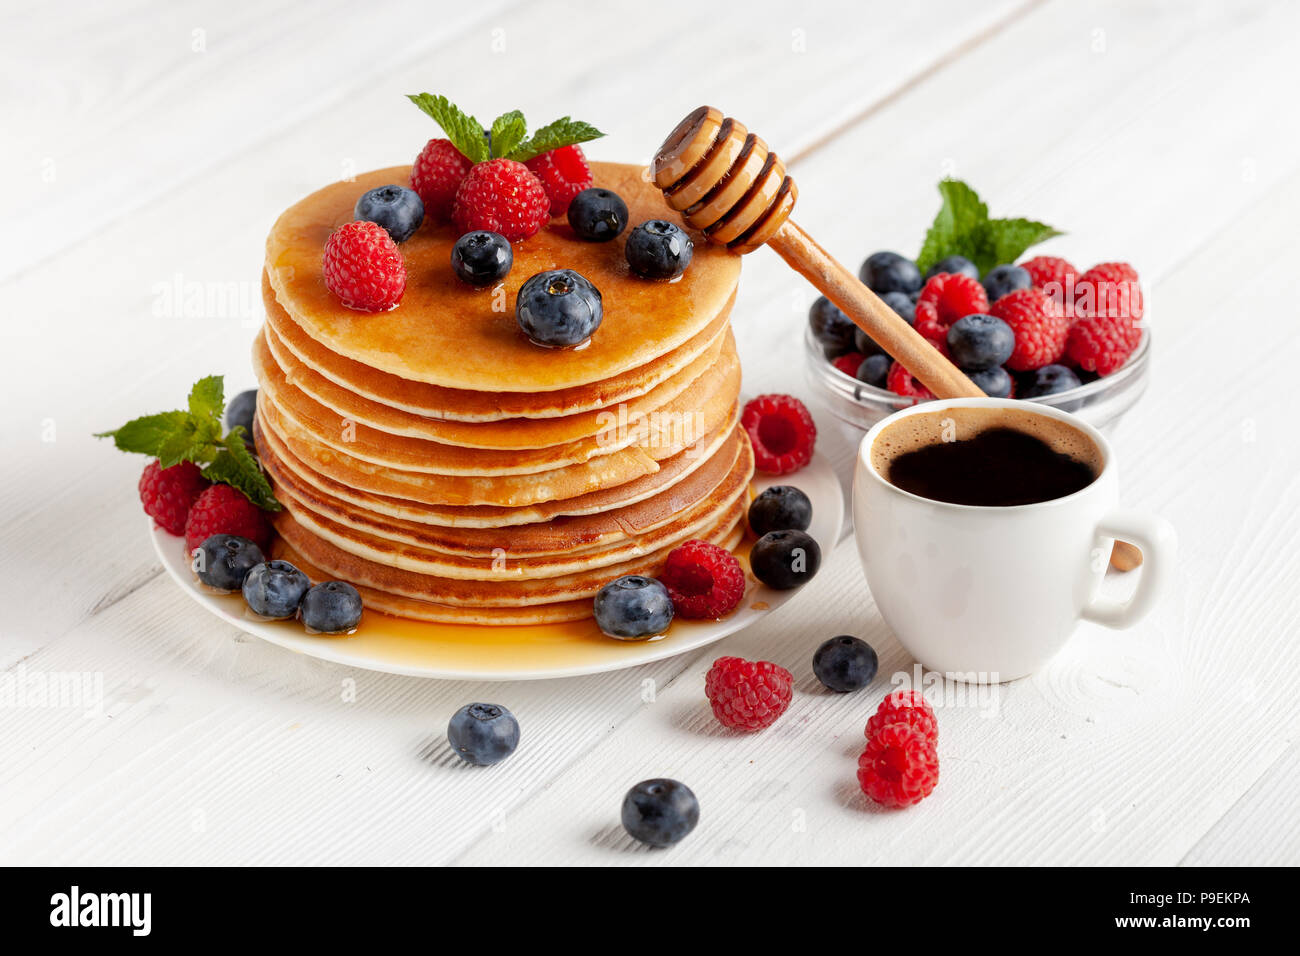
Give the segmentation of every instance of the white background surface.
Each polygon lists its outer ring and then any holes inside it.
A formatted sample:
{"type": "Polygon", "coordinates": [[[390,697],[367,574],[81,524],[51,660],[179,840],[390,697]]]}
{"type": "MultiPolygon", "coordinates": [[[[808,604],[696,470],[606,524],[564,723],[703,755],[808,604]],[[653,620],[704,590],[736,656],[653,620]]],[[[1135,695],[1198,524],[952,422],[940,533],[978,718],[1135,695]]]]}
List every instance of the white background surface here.
{"type": "MultiPolygon", "coordinates": [[[[1296,262],[1300,260],[1300,128],[1294,120],[1300,6],[1284,3],[1023,2],[811,3],[683,4],[666,16],[647,3],[238,3],[7,4],[0,16],[0,178],[4,468],[0,470],[0,665],[8,673],[102,674],[104,709],[9,707],[0,716],[0,861],[34,863],[1300,863],[1296,694],[1300,444],[1296,436],[1296,262]],[[1115,435],[1126,503],[1163,513],[1180,528],[1184,555],[1176,592],[1134,632],[1085,627],[1047,671],[1003,689],[995,705],[940,710],[942,779],[933,797],[905,813],[875,812],[853,777],[864,724],[887,684],[847,699],[818,691],[810,654],[825,637],[853,632],[878,647],[884,676],[912,667],[875,612],[849,540],[842,543],[801,598],[716,649],[616,674],[535,684],[471,685],[377,675],[304,658],[254,640],[202,613],[161,573],[142,530],[135,485],[142,463],[88,437],[140,413],[174,407],[199,375],[224,371],[231,391],[253,384],[246,353],[260,319],[258,280],[264,235],[279,210],[306,192],[356,170],[410,161],[433,128],[401,94],[442,91],[481,116],[521,107],[535,124],[570,113],[610,132],[588,151],[594,158],[645,161],[681,114],[707,101],[742,119],[786,157],[802,191],[795,219],[848,264],[881,247],[915,251],[939,200],[933,186],[945,174],[968,179],[1000,215],[1030,214],[1069,231],[1045,248],[1077,263],[1124,258],[1140,268],[1156,322],[1153,385],[1115,435]],[[796,700],[779,723],[758,736],[734,737],[718,728],[703,701],[703,673],[718,651],[777,660],[796,673],[796,700]],[[684,779],[702,800],[700,829],[667,853],[636,848],[617,825],[620,796],[635,781],[660,774],[684,779]],[[506,703],[524,727],[519,753],[490,771],[460,765],[442,739],[451,712],[477,698],[506,703]],[[185,308],[164,289],[235,290],[225,307],[185,308]]],[[[748,390],[805,392],[798,341],[813,291],[766,249],[748,257],[735,317],[748,390]]],[[[822,444],[847,476],[852,448],[822,412],[822,444]]]]}

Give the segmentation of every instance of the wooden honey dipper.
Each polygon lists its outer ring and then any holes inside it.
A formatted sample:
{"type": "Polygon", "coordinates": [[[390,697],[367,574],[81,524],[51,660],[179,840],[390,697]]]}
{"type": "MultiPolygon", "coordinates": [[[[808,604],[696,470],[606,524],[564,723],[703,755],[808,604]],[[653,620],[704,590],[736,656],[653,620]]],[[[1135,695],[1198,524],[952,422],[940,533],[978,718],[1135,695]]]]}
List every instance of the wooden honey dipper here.
{"type": "Polygon", "coordinates": [[[767,244],[846,314],[887,353],[902,364],[938,398],[984,397],[984,392],[788,217],[799,193],[780,158],[742,124],[705,105],[685,117],[669,135],[655,156],[651,169],[655,185],[663,191],[670,207],[681,213],[687,224],[703,233],[711,241],[743,254],[767,244]]]}

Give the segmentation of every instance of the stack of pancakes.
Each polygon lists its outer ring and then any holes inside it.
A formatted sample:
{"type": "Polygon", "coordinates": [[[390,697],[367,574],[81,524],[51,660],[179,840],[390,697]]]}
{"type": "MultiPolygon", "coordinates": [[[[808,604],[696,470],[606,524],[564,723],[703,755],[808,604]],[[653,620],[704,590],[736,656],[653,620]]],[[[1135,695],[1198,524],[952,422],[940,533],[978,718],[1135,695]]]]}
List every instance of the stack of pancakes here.
{"type": "MultiPolygon", "coordinates": [[[[256,449],[285,510],[276,516],[276,553],[317,579],[338,578],[357,585],[368,608],[423,621],[527,625],[590,617],[591,598],[602,585],[625,573],[656,573],[674,546],[693,537],[732,547],[739,543],[754,461],[748,440],[737,422],[740,370],[728,319],[739,277],[739,256],[698,240],[691,267],[675,282],[653,282],[629,274],[620,239],[598,244],[581,242],[561,220],[514,247],[514,267],[501,287],[475,290],[456,279],[449,263],[454,227],[427,223],[400,247],[409,277],[402,303],[389,313],[369,314],[345,309],[322,283],[322,253],[328,235],[353,217],[353,204],[369,188],[409,181],[409,168],[397,166],[329,186],[286,210],[269,235],[263,289],[268,318],[252,352],[260,387],[255,429],[256,449]],[[601,290],[605,320],[589,342],[575,349],[555,350],[534,345],[519,331],[514,315],[515,293],[528,276],[553,268],[573,268],[601,290]]],[[[595,184],[614,190],[628,202],[631,225],[653,218],[677,219],[638,167],[593,163],[595,184]]]]}

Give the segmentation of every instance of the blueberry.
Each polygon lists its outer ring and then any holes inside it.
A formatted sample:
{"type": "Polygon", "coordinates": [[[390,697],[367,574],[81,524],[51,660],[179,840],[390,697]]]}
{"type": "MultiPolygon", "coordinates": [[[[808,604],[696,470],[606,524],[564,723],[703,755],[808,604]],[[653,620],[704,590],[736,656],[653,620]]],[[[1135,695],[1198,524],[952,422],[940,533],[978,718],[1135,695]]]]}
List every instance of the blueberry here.
{"type": "Polygon", "coordinates": [[[990,304],[1012,292],[1032,287],[1032,278],[1028,272],[1020,266],[1010,265],[999,265],[990,270],[984,277],[983,282],[990,304]]]}
{"type": "Polygon", "coordinates": [[[245,601],[253,612],[267,618],[280,619],[293,617],[310,586],[308,576],[288,562],[281,560],[260,563],[249,570],[242,584],[242,591],[245,601]]]}
{"type": "Polygon", "coordinates": [[[251,389],[240,393],[230,400],[226,406],[224,415],[226,430],[230,430],[238,426],[243,428],[245,436],[251,436],[253,419],[255,414],[257,397],[257,389],[251,389]]]}
{"type": "Polygon", "coordinates": [[[367,191],[359,198],[354,209],[354,219],[374,222],[384,228],[396,244],[403,242],[414,234],[424,220],[424,207],[419,195],[409,188],[397,185],[387,185],[367,191]]]}
{"type": "Polygon", "coordinates": [[[620,196],[607,189],[592,187],[582,191],[571,201],[567,214],[570,225],[581,239],[602,243],[611,240],[622,233],[629,221],[629,212],[626,204],[620,196]]]}
{"type": "Polygon", "coordinates": [[[679,781],[663,778],[642,781],[629,790],[624,799],[621,810],[621,820],[626,831],[636,840],[654,847],[666,847],[677,843],[694,829],[699,819],[699,803],[693,792],[679,781]]]}
{"type": "Polygon", "coordinates": [[[969,379],[989,397],[996,398],[1005,398],[1010,396],[1012,389],[1012,379],[1008,372],[1001,366],[994,366],[987,369],[967,372],[969,379]]]}
{"type": "Polygon", "coordinates": [[[887,292],[880,295],[880,298],[905,320],[910,326],[915,324],[915,298],[908,294],[900,292],[887,292]]]}
{"type": "Polygon", "coordinates": [[[832,359],[853,350],[857,326],[837,306],[824,296],[815,300],[809,310],[809,324],[815,339],[821,344],[826,358],[832,359]]]}
{"type": "Polygon", "coordinates": [[[301,603],[302,621],[305,627],[315,632],[329,634],[350,632],[356,628],[362,616],[363,606],[360,594],[353,585],[339,581],[329,581],[312,586],[303,597],[301,603]]]}
{"type": "Polygon", "coordinates": [[[462,235],[453,246],[451,253],[451,266],[457,277],[468,284],[481,287],[494,284],[507,276],[513,266],[513,252],[511,244],[503,235],[488,231],[474,231],[462,235]]]}
{"type": "Polygon", "coordinates": [[[658,579],[637,575],[625,575],[603,586],[594,598],[594,611],[597,624],[606,635],[621,639],[640,639],[665,633],[675,613],[667,588],[658,579]]]}
{"type": "Polygon", "coordinates": [[[787,485],[776,485],[768,488],[755,497],[749,508],[748,517],[750,527],[756,535],[762,536],[772,531],[789,530],[806,531],[812,520],[812,505],[806,494],[796,487],[787,485]]]}
{"type": "Polygon", "coordinates": [[[818,572],[821,557],[820,548],[816,541],[804,531],[795,530],[772,531],[764,535],[753,545],[750,555],[751,569],[759,581],[772,588],[779,590],[787,590],[799,587],[811,579],[818,572]]]}
{"type": "Polygon", "coordinates": [[[192,566],[200,581],[209,587],[228,592],[240,590],[249,571],[254,567],[265,562],[265,557],[257,544],[243,537],[227,534],[215,534],[204,540],[194,552],[192,566]]]}
{"type": "Polygon", "coordinates": [[[664,220],[648,220],[635,227],[628,236],[625,248],[626,259],[633,272],[645,278],[656,279],[669,279],[681,275],[690,263],[693,255],[693,241],[683,229],[675,224],[664,220]]]}
{"type": "Polygon", "coordinates": [[[1019,397],[1027,399],[1042,397],[1057,394],[1081,386],[1082,382],[1073,370],[1065,366],[1057,364],[1044,366],[1034,371],[1028,385],[1024,388],[1019,397]]]}
{"type": "Polygon", "coordinates": [[[818,680],[830,690],[842,693],[856,691],[869,685],[877,673],[878,659],[876,652],[869,644],[853,636],[843,635],[826,640],[813,655],[813,670],[818,680]]]}
{"type": "Polygon", "coordinates": [[[864,261],[859,272],[861,280],[878,295],[894,291],[909,294],[920,289],[923,283],[921,273],[913,261],[893,252],[881,251],[873,254],[864,261]]]}
{"type": "Polygon", "coordinates": [[[447,736],[449,743],[458,756],[470,764],[486,766],[498,763],[514,752],[520,740],[520,725],[510,711],[501,705],[485,703],[473,703],[459,709],[449,721],[447,736]]]}
{"type": "Polygon", "coordinates": [[[885,353],[867,356],[859,366],[856,375],[860,381],[879,388],[885,388],[888,374],[892,363],[892,358],[885,353]]]}
{"type": "Polygon", "coordinates": [[[559,269],[539,273],[529,278],[520,289],[516,301],[516,316],[519,326],[535,344],[558,348],[575,346],[587,340],[601,324],[603,312],[600,292],[589,280],[573,270],[559,269]]]}
{"type": "Polygon", "coordinates": [[[965,275],[977,281],[980,279],[980,274],[977,266],[969,259],[960,255],[951,255],[935,263],[924,275],[927,280],[937,274],[944,273],[965,275]]]}
{"type": "Polygon", "coordinates": [[[1011,356],[1015,343],[1014,333],[1008,324],[999,318],[985,314],[972,314],[959,319],[951,325],[947,334],[947,344],[952,361],[965,371],[978,371],[1001,365],[1011,356]]]}

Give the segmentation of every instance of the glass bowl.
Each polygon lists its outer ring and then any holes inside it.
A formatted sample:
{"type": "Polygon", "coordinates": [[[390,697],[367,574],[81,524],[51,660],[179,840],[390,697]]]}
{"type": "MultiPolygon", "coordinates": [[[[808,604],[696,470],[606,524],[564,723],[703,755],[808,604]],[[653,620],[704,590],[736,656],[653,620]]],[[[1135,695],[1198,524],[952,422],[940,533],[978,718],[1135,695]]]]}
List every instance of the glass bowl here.
{"type": "MultiPolygon", "coordinates": [[[[1072,412],[1100,430],[1110,431],[1122,415],[1135,404],[1145,390],[1149,376],[1151,333],[1149,328],[1144,328],[1141,342],[1124,366],[1110,375],[1061,393],[1026,400],[1072,412]]],[[[867,384],[845,374],[831,364],[809,328],[805,327],[806,378],[812,390],[840,420],[865,432],[881,419],[913,404],[913,400],[867,384]]]]}

